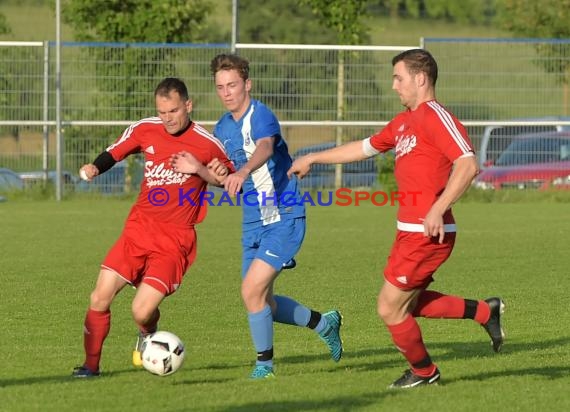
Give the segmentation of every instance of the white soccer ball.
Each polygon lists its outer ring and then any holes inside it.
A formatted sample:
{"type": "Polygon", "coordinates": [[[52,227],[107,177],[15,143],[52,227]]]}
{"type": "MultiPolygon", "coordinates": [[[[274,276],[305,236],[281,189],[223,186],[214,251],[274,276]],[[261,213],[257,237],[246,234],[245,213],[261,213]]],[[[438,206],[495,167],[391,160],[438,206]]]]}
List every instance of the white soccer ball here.
{"type": "Polygon", "coordinates": [[[144,368],[148,371],[156,375],[163,376],[169,375],[177,371],[183,363],[185,356],[185,350],[183,342],[175,334],[165,331],[159,331],[145,338],[142,347],[142,363],[144,368]]]}

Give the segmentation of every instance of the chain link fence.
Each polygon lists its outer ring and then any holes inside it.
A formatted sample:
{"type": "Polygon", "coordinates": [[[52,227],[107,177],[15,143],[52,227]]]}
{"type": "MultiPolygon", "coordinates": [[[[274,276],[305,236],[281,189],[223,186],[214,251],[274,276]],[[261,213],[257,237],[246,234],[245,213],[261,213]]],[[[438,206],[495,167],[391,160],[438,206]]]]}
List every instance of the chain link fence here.
{"type": "MultiPolygon", "coordinates": [[[[440,70],[436,96],[466,124],[485,168],[490,166],[518,133],[569,128],[570,40],[502,39],[420,39],[417,45],[396,47],[282,45],[236,45],[237,51],[250,60],[254,97],[266,102],[278,115],[292,154],[300,154],[368,136],[377,130],[401,110],[399,99],[392,90],[392,56],[407,48],[425,47],[436,57],[440,70]],[[491,156],[480,150],[486,141],[485,150],[495,150],[491,156]]],[[[194,103],[193,119],[211,129],[224,110],[217,98],[209,68],[210,59],[217,54],[230,51],[229,45],[95,43],[61,43],[61,106],[56,108],[55,44],[51,42],[27,43],[0,42],[0,82],[3,92],[0,96],[0,167],[28,174],[27,181],[33,184],[43,180],[30,177],[39,175],[49,179],[56,163],[56,110],[60,110],[62,122],[62,164],[70,179],[64,180],[66,192],[88,190],[75,179],[80,164],[91,161],[132,122],[155,114],[153,91],[156,84],[165,77],[179,77],[186,81],[194,103]]],[[[325,167],[304,183],[306,187],[357,186],[374,186],[379,184],[378,174],[383,164],[374,160],[342,168],[325,167]]],[[[108,193],[119,193],[136,189],[142,173],[140,161],[134,160],[116,166],[116,179],[110,172],[95,189],[108,193]]],[[[564,162],[565,145],[562,139],[559,161],[564,162]]],[[[565,173],[563,166],[557,166],[560,174],[565,173]]]]}

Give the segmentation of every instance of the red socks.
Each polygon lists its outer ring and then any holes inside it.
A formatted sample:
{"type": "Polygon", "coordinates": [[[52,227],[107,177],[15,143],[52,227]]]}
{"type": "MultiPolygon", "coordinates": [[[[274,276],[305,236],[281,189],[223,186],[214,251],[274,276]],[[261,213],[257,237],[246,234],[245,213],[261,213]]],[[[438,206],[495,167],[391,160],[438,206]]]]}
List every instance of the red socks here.
{"type": "Polygon", "coordinates": [[[393,342],[406,359],[411,366],[414,373],[419,376],[431,376],[437,367],[431,361],[424,344],[419,326],[413,316],[408,315],[403,322],[395,325],[386,325],[391,334],[393,342]]]}
{"type": "Polygon", "coordinates": [[[416,307],[412,314],[415,317],[435,318],[458,319],[473,319],[480,324],[484,324],[489,320],[490,314],[490,310],[488,304],[483,301],[468,300],[460,297],[449,295],[445,295],[439,292],[426,290],[419,295],[416,307]]]}
{"type": "Polygon", "coordinates": [[[88,309],[84,323],[84,346],[86,357],[85,363],[84,365],[93,372],[97,372],[99,369],[99,365],[103,343],[109,332],[110,328],[111,311],[102,312],[88,309]]]}
{"type": "MultiPolygon", "coordinates": [[[[103,344],[110,330],[111,314],[109,310],[102,312],[88,309],[84,323],[84,348],[86,357],[84,365],[93,372],[99,371],[99,366],[103,344]]],[[[161,314],[157,308],[148,324],[144,325],[138,325],[141,332],[145,334],[155,332],[157,328],[157,324],[161,314]]]]}
{"type": "Polygon", "coordinates": [[[423,341],[419,326],[414,317],[456,319],[473,319],[480,324],[484,324],[490,319],[490,312],[489,305],[484,301],[477,301],[426,290],[419,295],[417,304],[413,313],[407,316],[403,322],[395,325],[386,325],[396,346],[410,364],[412,370],[416,375],[425,377],[430,376],[435,372],[436,366],[431,360],[423,341]]]}

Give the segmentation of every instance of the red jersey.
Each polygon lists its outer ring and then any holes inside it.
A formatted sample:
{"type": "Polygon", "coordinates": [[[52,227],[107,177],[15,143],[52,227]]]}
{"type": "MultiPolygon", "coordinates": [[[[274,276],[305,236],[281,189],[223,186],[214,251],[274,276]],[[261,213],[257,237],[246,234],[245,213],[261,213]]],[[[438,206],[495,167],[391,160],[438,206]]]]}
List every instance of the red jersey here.
{"type": "Polygon", "coordinates": [[[106,149],[116,161],[120,161],[130,154],[143,152],[145,157],[144,174],[139,195],[131,211],[131,215],[135,210],[154,220],[182,226],[186,226],[201,222],[206,214],[206,201],[201,201],[200,194],[207,189],[207,183],[197,175],[192,175],[175,172],[170,166],[170,156],[181,151],[189,152],[204,165],[217,158],[233,171],[233,167],[220,142],[201,126],[193,122],[185,131],[178,135],[171,135],[164,128],[159,117],[151,117],[139,121],[129,126],[116,141],[106,149]]]}
{"type": "MultiPolygon", "coordinates": [[[[370,145],[381,153],[395,148],[395,175],[400,196],[405,196],[400,202],[398,213],[398,221],[406,223],[421,224],[431,207],[444,190],[451,172],[453,162],[458,158],[465,155],[474,155],[474,149],[465,129],[458,119],[434,99],[420,104],[415,111],[408,110],[399,114],[382,130],[369,138],[370,145]]],[[[451,209],[444,214],[444,223],[454,223],[451,209]]]]}

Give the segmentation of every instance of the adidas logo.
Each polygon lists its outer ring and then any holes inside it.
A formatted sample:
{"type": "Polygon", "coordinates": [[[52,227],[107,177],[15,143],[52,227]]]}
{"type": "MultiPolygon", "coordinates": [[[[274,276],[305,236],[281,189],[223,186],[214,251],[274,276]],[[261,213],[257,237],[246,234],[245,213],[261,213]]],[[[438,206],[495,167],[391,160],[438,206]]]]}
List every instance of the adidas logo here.
{"type": "Polygon", "coordinates": [[[145,152],[151,154],[155,154],[154,148],[152,145],[148,147],[145,150],[145,152]]]}

